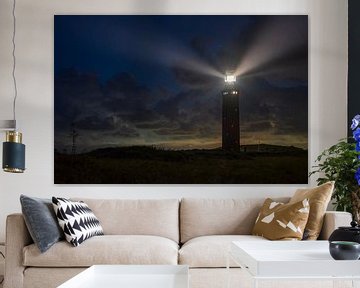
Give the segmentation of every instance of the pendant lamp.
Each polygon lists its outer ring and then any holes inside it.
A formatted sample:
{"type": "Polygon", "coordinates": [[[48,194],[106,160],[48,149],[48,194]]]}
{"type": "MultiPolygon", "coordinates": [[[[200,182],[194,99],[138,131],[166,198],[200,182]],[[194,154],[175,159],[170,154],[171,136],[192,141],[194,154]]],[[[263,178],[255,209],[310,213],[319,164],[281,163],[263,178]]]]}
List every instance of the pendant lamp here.
{"type": "Polygon", "coordinates": [[[3,143],[3,150],[2,167],[5,172],[16,173],[23,173],[25,169],[25,146],[22,142],[22,134],[17,130],[16,119],[16,108],[17,90],[17,86],[15,74],[16,70],[15,44],[16,28],[16,17],[15,12],[16,4],[16,0],[13,0],[12,14],[13,18],[12,54],[13,60],[13,64],[12,75],[14,87],[13,112],[13,120],[6,120],[0,121],[0,130],[6,131],[6,139],[3,143]]]}

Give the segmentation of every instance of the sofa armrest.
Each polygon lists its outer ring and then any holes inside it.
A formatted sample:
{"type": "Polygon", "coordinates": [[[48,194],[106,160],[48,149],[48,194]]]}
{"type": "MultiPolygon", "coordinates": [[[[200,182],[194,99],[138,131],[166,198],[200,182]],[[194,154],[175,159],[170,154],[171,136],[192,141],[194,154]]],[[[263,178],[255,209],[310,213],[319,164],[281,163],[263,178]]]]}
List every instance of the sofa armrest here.
{"type": "Polygon", "coordinates": [[[350,222],[352,221],[352,216],[351,214],[347,212],[337,211],[326,211],[324,218],[324,220],[322,230],[320,234],[319,239],[323,240],[327,240],[330,236],[332,232],[336,229],[341,226],[350,226],[350,222]]]}
{"type": "Polygon", "coordinates": [[[4,288],[23,288],[23,273],[25,269],[23,265],[23,248],[33,242],[25,224],[22,214],[12,214],[8,216],[6,222],[6,241],[5,252],[6,256],[5,265],[5,275],[4,288]]]}

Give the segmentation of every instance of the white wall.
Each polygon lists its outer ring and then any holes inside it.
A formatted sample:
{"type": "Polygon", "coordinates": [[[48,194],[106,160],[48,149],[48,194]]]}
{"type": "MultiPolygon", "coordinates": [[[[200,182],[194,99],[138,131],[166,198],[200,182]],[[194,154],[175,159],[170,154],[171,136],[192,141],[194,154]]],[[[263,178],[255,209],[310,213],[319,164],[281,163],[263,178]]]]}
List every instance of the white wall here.
{"type": "MultiPolygon", "coordinates": [[[[262,185],[75,185],[53,185],[53,14],[239,14],[308,14],[310,31],[310,96],[309,107],[310,157],[311,161],[323,149],[346,135],[346,115],[347,95],[346,82],[347,60],[347,1],[341,0],[163,0],[18,0],[16,13],[18,22],[17,39],[17,76],[19,92],[18,103],[18,120],[20,128],[23,133],[27,151],[27,171],[22,176],[0,172],[0,242],[4,240],[6,215],[20,210],[19,197],[21,193],[40,197],[61,196],[83,196],[97,198],[125,198],[210,197],[245,197],[286,196],[292,194],[297,186],[281,185],[276,186],[262,185]]],[[[11,0],[1,0],[0,8],[0,119],[12,119],[11,104],[13,92],[11,73],[11,35],[12,31],[11,0]]]]}

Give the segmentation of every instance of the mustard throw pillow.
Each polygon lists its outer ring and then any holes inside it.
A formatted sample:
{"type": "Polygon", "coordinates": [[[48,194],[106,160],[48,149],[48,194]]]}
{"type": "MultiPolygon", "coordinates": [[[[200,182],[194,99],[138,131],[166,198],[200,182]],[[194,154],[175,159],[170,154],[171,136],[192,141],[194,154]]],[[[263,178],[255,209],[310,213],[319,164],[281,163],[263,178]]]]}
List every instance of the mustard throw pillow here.
{"type": "Polygon", "coordinates": [[[296,203],[286,204],[274,201],[268,197],[265,201],[260,211],[252,232],[253,235],[262,236],[270,240],[302,240],[304,229],[308,220],[309,212],[309,203],[307,199],[296,203]]]}
{"type": "Polygon", "coordinates": [[[334,183],[335,182],[331,181],[314,188],[308,189],[298,189],[294,195],[291,199],[289,203],[294,203],[300,201],[304,199],[309,199],[310,211],[307,226],[306,224],[305,231],[304,240],[316,240],[318,237],[321,231],[323,223],[323,219],[328,205],[331,199],[332,194],[334,187],[334,183]]]}

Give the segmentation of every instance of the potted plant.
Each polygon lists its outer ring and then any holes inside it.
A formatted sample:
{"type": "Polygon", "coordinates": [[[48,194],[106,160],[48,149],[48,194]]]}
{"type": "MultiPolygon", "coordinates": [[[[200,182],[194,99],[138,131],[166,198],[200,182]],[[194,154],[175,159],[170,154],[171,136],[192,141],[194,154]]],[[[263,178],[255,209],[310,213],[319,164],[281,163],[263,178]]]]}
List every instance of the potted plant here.
{"type": "Polygon", "coordinates": [[[336,144],[325,150],[317,157],[316,161],[317,165],[313,166],[314,170],[308,175],[310,176],[319,172],[319,178],[316,180],[319,185],[331,181],[335,181],[334,192],[332,196],[333,202],[337,211],[347,211],[352,213],[353,219],[359,223],[360,217],[360,115],[356,115],[352,121],[351,129],[353,130],[353,139],[356,141],[346,141],[349,139],[342,139],[336,144]]]}

